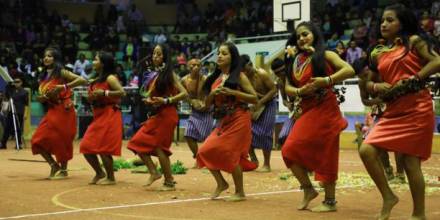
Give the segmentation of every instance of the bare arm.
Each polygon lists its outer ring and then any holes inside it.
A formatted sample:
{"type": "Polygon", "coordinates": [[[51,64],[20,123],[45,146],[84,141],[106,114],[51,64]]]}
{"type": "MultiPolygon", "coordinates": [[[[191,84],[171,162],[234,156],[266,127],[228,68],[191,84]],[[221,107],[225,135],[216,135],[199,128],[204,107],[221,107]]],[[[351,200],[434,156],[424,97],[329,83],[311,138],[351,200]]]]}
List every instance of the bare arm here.
{"type": "MultiPolygon", "coordinates": [[[[239,82],[240,86],[243,90],[243,91],[227,88],[229,87],[223,87],[223,86],[218,88],[220,94],[229,95],[235,96],[238,99],[251,104],[256,104],[258,100],[256,91],[255,91],[246,75],[244,74],[240,74],[239,78],[239,82]]],[[[215,89],[214,92],[216,91],[215,89]]]]}
{"type": "Polygon", "coordinates": [[[108,92],[108,96],[115,96],[122,97],[126,95],[126,93],[121,85],[119,81],[114,75],[111,75],[107,77],[107,82],[109,85],[111,90],[108,92]]]}
{"type": "Polygon", "coordinates": [[[433,51],[429,51],[427,43],[425,41],[421,40],[419,36],[413,36],[410,38],[410,42],[416,50],[418,54],[423,60],[427,61],[426,65],[420,70],[417,74],[420,79],[425,79],[429,77],[431,75],[440,72],[440,57],[437,53],[433,51]]]}
{"type": "Polygon", "coordinates": [[[184,88],[176,74],[173,74],[174,81],[174,85],[179,91],[180,92],[176,95],[172,97],[168,97],[170,98],[170,103],[175,103],[188,97],[188,94],[185,88],[184,88]]]}
{"type": "Polygon", "coordinates": [[[293,86],[287,78],[286,76],[285,85],[285,94],[289,96],[290,97],[295,97],[300,95],[301,94],[302,94],[301,88],[300,88],[293,86]]]}
{"type": "MultiPolygon", "coordinates": [[[[58,95],[63,89],[72,88],[76,87],[77,86],[86,84],[87,82],[84,78],[77,75],[67,70],[63,69],[62,71],[61,69],[61,77],[67,81],[67,83],[63,85],[56,85],[53,89],[49,91],[46,95],[50,97],[54,97],[58,95]]],[[[47,97],[42,96],[42,102],[44,98],[45,99],[47,99],[47,97]]]]}
{"type": "MultiPolygon", "coordinates": [[[[179,80],[179,82],[185,90],[186,91],[188,91],[188,88],[186,88],[185,84],[186,86],[185,82],[187,79],[189,75],[190,74],[186,75],[179,80]]],[[[186,96],[184,100],[189,101],[190,101],[189,95],[187,96],[186,96]]]]}
{"type": "Polygon", "coordinates": [[[61,77],[62,77],[68,81],[68,83],[66,83],[66,86],[70,88],[73,88],[81,85],[85,85],[87,82],[84,78],[73,73],[67,70],[62,70],[61,73],[61,77]]]}
{"type": "Polygon", "coordinates": [[[273,80],[266,71],[262,70],[258,70],[259,73],[263,81],[264,85],[268,90],[269,88],[269,92],[268,92],[258,101],[257,105],[263,105],[273,99],[273,98],[277,92],[277,88],[273,80]]]}
{"type": "MultiPolygon", "coordinates": [[[[378,95],[383,94],[387,92],[391,89],[392,85],[388,83],[382,81],[382,80],[378,72],[374,71],[370,69],[370,73],[368,75],[367,82],[366,80],[365,87],[367,88],[365,88],[368,93],[372,95],[378,95]]],[[[377,55],[375,58],[372,57],[372,59],[379,59],[377,55]]],[[[373,60],[373,62],[378,63],[378,61],[377,60],[373,60]]]]}
{"type": "Polygon", "coordinates": [[[203,100],[205,95],[203,91],[204,84],[207,78],[204,74],[201,78],[201,81],[199,83],[199,87],[197,91],[197,94],[201,95],[200,96],[199,98],[198,96],[198,99],[203,100]]]}
{"type": "Polygon", "coordinates": [[[240,85],[244,92],[236,90],[236,92],[235,96],[239,99],[252,104],[256,104],[258,100],[256,91],[254,89],[249,80],[246,76],[245,74],[240,74],[240,85]]]}
{"type": "Polygon", "coordinates": [[[219,93],[218,90],[219,92],[219,88],[215,88],[217,89],[211,91],[207,97],[205,99],[205,106],[208,107],[212,105],[214,98],[215,95],[219,93]]]}
{"type": "Polygon", "coordinates": [[[330,51],[326,51],[325,54],[325,59],[330,62],[335,69],[336,72],[330,76],[331,80],[334,84],[340,82],[341,82],[346,79],[354,77],[355,72],[354,71],[354,70],[348,63],[341,59],[339,55],[338,55],[334,52],[330,51]]]}
{"type": "Polygon", "coordinates": [[[372,72],[370,71],[366,71],[366,72],[359,74],[359,80],[358,84],[360,92],[361,99],[362,103],[366,106],[370,106],[381,103],[382,101],[378,98],[374,98],[370,99],[370,96],[368,91],[367,90],[367,85],[368,79],[372,76],[368,76],[372,74],[372,72]]]}
{"type": "Polygon", "coordinates": [[[329,62],[335,70],[335,71],[331,76],[325,77],[313,77],[311,80],[311,84],[315,90],[316,89],[317,89],[329,86],[329,85],[337,83],[349,78],[353,77],[355,73],[354,70],[348,63],[341,59],[339,55],[338,55],[334,52],[330,51],[326,51],[325,54],[325,60],[329,62]]]}

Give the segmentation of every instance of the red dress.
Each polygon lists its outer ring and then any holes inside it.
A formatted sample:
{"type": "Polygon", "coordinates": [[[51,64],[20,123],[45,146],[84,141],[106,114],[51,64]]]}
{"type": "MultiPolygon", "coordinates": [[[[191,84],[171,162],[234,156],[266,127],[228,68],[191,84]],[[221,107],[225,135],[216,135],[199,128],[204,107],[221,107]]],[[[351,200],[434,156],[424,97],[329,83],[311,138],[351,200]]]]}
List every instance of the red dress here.
{"type": "MultiPolygon", "coordinates": [[[[433,134],[435,123],[431,96],[427,88],[416,93],[408,94],[388,103],[385,111],[381,117],[367,137],[365,143],[387,150],[401,153],[418,157],[425,161],[430,157],[432,148],[433,134]]],[[[410,51],[402,58],[405,49],[403,46],[394,50],[382,53],[378,60],[378,69],[383,81],[393,85],[401,79],[408,78],[421,70],[424,64],[414,51],[410,51]]]]}
{"type": "MultiPolygon", "coordinates": [[[[224,116],[213,131],[207,138],[199,150],[197,156],[197,163],[199,167],[206,167],[211,170],[222,170],[231,173],[239,165],[241,166],[243,171],[249,171],[257,168],[256,164],[252,163],[247,159],[252,137],[251,122],[251,115],[249,111],[239,106],[237,101],[229,104],[236,105],[236,109],[232,114],[224,116]]],[[[213,104],[218,105],[225,102],[226,96],[217,95],[213,104]]],[[[222,82],[220,76],[212,85],[211,89],[217,88],[222,82]]]]}
{"type": "MultiPolygon", "coordinates": [[[[342,117],[335,94],[329,88],[325,88],[327,92],[320,102],[315,98],[303,98],[301,104],[302,114],[295,122],[282,148],[282,155],[287,168],[294,164],[300,165],[310,171],[314,171],[316,180],[324,182],[333,182],[337,180],[338,171],[339,149],[339,133],[347,127],[347,121],[342,117]]],[[[292,76],[296,87],[301,87],[307,83],[312,76],[312,67],[310,62],[304,69],[300,79],[296,79],[292,72],[292,76]]],[[[327,75],[331,75],[334,72],[331,66],[327,63],[326,68],[327,75]]]]}
{"type": "MultiPolygon", "coordinates": [[[[94,117],[92,122],[88,127],[80,144],[80,152],[84,154],[101,154],[119,156],[121,155],[122,137],[122,132],[123,128],[121,111],[117,105],[120,103],[120,97],[104,97],[99,97],[99,100],[95,100],[93,104],[93,115],[94,117]]],[[[110,90],[110,85],[106,82],[95,82],[89,88],[89,96],[95,89],[110,90]]]]}
{"type": "MultiPolygon", "coordinates": [[[[48,107],[48,111],[42,119],[31,140],[33,154],[40,154],[43,150],[55,155],[57,162],[66,162],[73,158],[73,145],[72,143],[76,134],[76,113],[70,98],[72,94],[71,89],[66,89],[68,90],[61,91],[56,100],[49,100],[47,103],[48,107]]],[[[54,78],[41,81],[39,88],[41,94],[43,94],[57,85],[65,83],[63,79],[58,78],[54,78]]]]}
{"type": "MultiPolygon", "coordinates": [[[[174,131],[177,125],[178,121],[178,117],[177,110],[175,105],[162,105],[157,109],[157,113],[153,116],[149,118],[144,122],[142,126],[131,139],[128,144],[127,148],[137,153],[145,153],[156,156],[155,149],[158,148],[162,149],[168,156],[172,154],[170,148],[172,143],[174,131]]],[[[163,95],[157,94],[157,92],[153,90],[151,96],[169,97],[177,94],[177,89],[173,87],[163,95]]],[[[151,80],[151,83],[155,83],[157,80],[151,80]]]]}

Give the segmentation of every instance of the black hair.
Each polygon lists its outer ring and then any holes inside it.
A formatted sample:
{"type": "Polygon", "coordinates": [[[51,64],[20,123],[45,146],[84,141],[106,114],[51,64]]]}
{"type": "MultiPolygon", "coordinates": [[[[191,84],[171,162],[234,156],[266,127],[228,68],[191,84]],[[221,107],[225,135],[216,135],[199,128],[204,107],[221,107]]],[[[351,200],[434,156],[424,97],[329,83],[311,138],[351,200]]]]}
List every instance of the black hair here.
{"type": "MultiPolygon", "coordinates": [[[[44,54],[49,51],[53,58],[53,70],[51,74],[52,79],[53,78],[57,78],[61,77],[61,73],[62,69],[64,69],[62,62],[62,55],[59,49],[57,48],[51,47],[49,47],[45,49],[44,54]]],[[[48,73],[47,71],[48,67],[44,65],[42,73],[39,78],[42,80],[46,79],[48,73]]],[[[44,60],[44,56],[43,54],[43,58],[44,60]]]]}
{"type": "Polygon", "coordinates": [[[96,55],[98,56],[103,67],[102,66],[102,71],[99,75],[97,80],[98,82],[102,82],[106,81],[108,76],[116,73],[116,65],[115,60],[112,55],[112,54],[108,52],[101,51],[96,55]]]}
{"type": "Polygon", "coordinates": [[[243,66],[242,67],[243,69],[245,65],[248,64],[252,64],[252,60],[251,62],[249,55],[245,54],[241,54],[243,55],[240,55],[241,62],[243,66]]]}
{"type": "MultiPolygon", "coordinates": [[[[312,46],[314,47],[315,51],[312,56],[311,60],[313,76],[316,77],[322,76],[320,77],[326,76],[325,69],[326,71],[325,52],[325,45],[323,36],[321,32],[318,27],[311,22],[301,22],[297,27],[290,36],[286,43],[286,47],[290,45],[291,46],[296,46],[298,53],[303,52],[297,44],[297,35],[296,31],[299,27],[304,26],[313,33],[314,40],[312,46]]],[[[293,64],[295,57],[289,57],[285,56],[286,76],[293,85],[293,80],[291,76],[293,69],[293,64]]]]}
{"type": "Polygon", "coordinates": [[[271,69],[274,70],[278,69],[285,65],[283,60],[279,58],[275,58],[272,62],[271,65],[271,69]]]}
{"type": "MultiPolygon", "coordinates": [[[[400,29],[397,35],[400,37],[405,48],[405,56],[409,52],[410,48],[409,42],[411,36],[415,35],[419,36],[421,40],[427,42],[429,52],[432,53],[433,50],[438,50],[439,46],[439,42],[435,39],[424,32],[420,30],[420,27],[417,19],[414,13],[408,8],[405,5],[397,3],[399,4],[394,4],[386,7],[384,11],[390,10],[395,12],[396,16],[400,23],[400,29]]],[[[382,21],[380,20],[377,25],[377,32],[378,36],[377,39],[383,38],[381,35],[380,28],[382,21]]]]}
{"type": "Polygon", "coordinates": [[[361,74],[364,68],[368,66],[368,59],[364,57],[362,57],[357,59],[353,62],[352,66],[354,70],[356,75],[357,75],[361,74]]]}
{"type": "MultiPolygon", "coordinates": [[[[228,49],[230,53],[231,57],[231,61],[229,69],[230,74],[228,78],[224,84],[224,86],[232,89],[236,89],[238,87],[239,83],[239,79],[242,65],[239,53],[237,47],[231,42],[225,42],[220,45],[219,50],[221,46],[226,46],[228,49]]],[[[211,87],[215,80],[220,76],[221,72],[221,71],[217,65],[216,68],[214,72],[208,76],[203,87],[203,91],[207,94],[211,91],[211,87]]]]}
{"type": "Polygon", "coordinates": [[[170,50],[167,44],[157,44],[154,48],[158,46],[162,49],[164,67],[163,69],[162,67],[158,75],[156,87],[157,92],[161,95],[165,93],[169,88],[173,86],[174,79],[173,76],[173,71],[172,69],[174,65],[172,63],[170,50]]]}

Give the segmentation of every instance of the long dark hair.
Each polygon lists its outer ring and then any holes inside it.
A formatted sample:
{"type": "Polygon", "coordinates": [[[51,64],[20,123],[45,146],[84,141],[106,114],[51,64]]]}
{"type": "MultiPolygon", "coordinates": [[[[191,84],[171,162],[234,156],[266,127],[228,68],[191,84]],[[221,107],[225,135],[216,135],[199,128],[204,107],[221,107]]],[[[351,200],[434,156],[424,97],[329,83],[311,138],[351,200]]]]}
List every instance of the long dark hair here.
{"type": "MultiPolygon", "coordinates": [[[[63,68],[62,59],[62,55],[59,49],[52,47],[50,47],[45,49],[44,54],[49,51],[53,58],[53,72],[51,73],[51,77],[53,78],[57,78],[61,77],[61,72],[64,67],[63,68]]],[[[47,70],[48,68],[49,67],[45,66],[44,65],[42,73],[39,78],[41,80],[47,79],[46,78],[48,74],[47,70]]],[[[44,56],[43,54],[43,58],[44,60],[44,56]]]]}
{"type": "Polygon", "coordinates": [[[116,73],[115,68],[116,70],[116,64],[114,59],[111,53],[102,51],[101,51],[96,55],[98,56],[103,67],[102,66],[102,71],[98,76],[97,82],[102,82],[106,81],[108,76],[116,73]]]}
{"type": "MultiPolygon", "coordinates": [[[[400,37],[405,48],[405,56],[409,52],[410,48],[409,41],[410,43],[410,37],[414,35],[418,35],[421,39],[427,43],[429,52],[432,53],[433,49],[438,51],[439,46],[438,41],[428,35],[424,31],[420,31],[420,27],[417,19],[414,13],[409,9],[402,4],[394,4],[386,7],[384,11],[390,10],[395,12],[396,16],[400,23],[400,29],[397,35],[400,37]]],[[[377,39],[383,38],[381,34],[380,27],[382,22],[380,19],[377,26],[377,39]]],[[[400,57],[403,58],[404,56],[400,57]]]]}
{"type": "Polygon", "coordinates": [[[164,94],[169,88],[173,86],[174,79],[173,76],[173,70],[172,72],[173,65],[171,60],[171,56],[169,47],[165,44],[158,44],[153,47],[159,46],[162,50],[163,58],[164,68],[161,69],[158,75],[156,87],[156,91],[160,94],[164,94]]]}
{"type": "MultiPolygon", "coordinates": [[[[291,47],[296,46],[299,53],[304,52],[297,44],[297,34],[296,30],[300,27],[303,26],[312,32],[314,39],[312,46],[314,47],[315,51],[312,56],[311,60],[313,76],[316,77],[322,76],[326,76],[325,72],[326,68],[325,55],[325,45],[323,36],[320,30],[311,22],[301,22],[290,36],[286,43],[286,47],[290,45],[291,47]]],[[[293,84],[292,74],[293,68],[293,64],[295,57],[289,57],[285,56],[286,75],[289,80],[289,82],[293,84]]]]}
{"type": "MultiPolygon", "coordinates": [[[[240,58],[240,55],[236,46],[231,42],[226,42],[221,44],[219,48],[222,46],[226,46],[228,49],[230,53],[231,57],[231,61],[229,69],[230,74],[227,80],[225,81],[224,86],[232,89],[236,89],[238,87],[239,83],[239,79],[242,66],[242,62],[240,58]]],[[[211,87],[215,80],[220,76],[221,72],[217,64],[217,66],[215,70],[212,74],[208,76],[205,83],[203,87],[203,91],[207,94],[211,91],[211,87]]]]}

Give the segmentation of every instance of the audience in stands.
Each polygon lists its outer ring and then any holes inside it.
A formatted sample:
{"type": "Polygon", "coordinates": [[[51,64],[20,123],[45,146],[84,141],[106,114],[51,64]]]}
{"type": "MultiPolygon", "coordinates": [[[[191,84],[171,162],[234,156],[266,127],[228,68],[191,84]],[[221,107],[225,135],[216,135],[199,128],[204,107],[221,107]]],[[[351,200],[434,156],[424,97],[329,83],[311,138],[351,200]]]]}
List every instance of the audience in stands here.
{"type": "MultiPolygon", "coordinates": [[[[0,0],[0,6],[3,10],[0,16],[0,65],[8,69],[11,74],[25,73],[25,86],[35,84],[43,50],[50,45],[61,49],[67,63],[74,63],[73,68],[76,73],[83,75],[87,60],[91,60],[95,51],[104,50],[112,52],[121,64],[121,73],[131,72],[142,53],[141,50],[150,51],[153,44],[167,42],[170,46],[177,69],[192,57],[202,58],[208,54],[221,42],[227,40],[228,36],[243,37],[272,34],[273,17],[272,0],[251,1],[247,0],[233,0],[225,1],[215,0],[208,4],[206,8],[202,8],[194,1],[177,1],[176,23],[173,31],[166,27],[160,28],[156,34],[147,30],[144,13],[128,1],[118,1],[118,5],[105,4],[96,6],[93,24],[82,21],[75,23],[65,14],[61,14],[56,10],[48,11],[43,0],[29,1],[8,1],[0,0]],[[146,40],[144,33],[153,36],[146,40]]],[[[349,1],[327,0],[325,5],[312,1],[312,21],[320,26],[327,39],[327,47],[335,51],[344,59],[351,63],[365,51],[369,45],[376,42],[378,17],[382,13],[377,1],[349,1]],[[343,46],[350,41],[347,51],[343,46]]],[[[419,1],[408,1],[409,7],[413,8],[419,18],[421,29],[435,37],[440,38],[440,3],[421,0],[419,1]]],[[[128,74],[129,79],[125,84],[130,84],[131,79],[136,80],[128,74]]],[[[178,71],[185,73],[184,69],[178,71]]]]}

